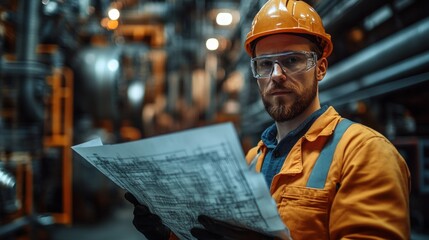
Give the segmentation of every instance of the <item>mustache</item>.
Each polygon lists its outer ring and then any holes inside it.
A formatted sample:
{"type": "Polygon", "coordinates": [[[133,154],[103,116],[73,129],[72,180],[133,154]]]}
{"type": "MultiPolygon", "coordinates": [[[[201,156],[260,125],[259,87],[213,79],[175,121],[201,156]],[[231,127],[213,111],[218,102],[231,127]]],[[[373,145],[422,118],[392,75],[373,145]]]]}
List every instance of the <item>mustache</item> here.
{"type": "Polygon", "coordinates": [[[286,84],[282,84],[275,82],[273,82],[273,85],[272,85],[264,91],[264,95],[268,95],[272,94],[276,92],[283,91],[287,91],[291,92],[296,93],[297,89],[296,86],[295,86],[289,82],[285,83],[286,84]]]}

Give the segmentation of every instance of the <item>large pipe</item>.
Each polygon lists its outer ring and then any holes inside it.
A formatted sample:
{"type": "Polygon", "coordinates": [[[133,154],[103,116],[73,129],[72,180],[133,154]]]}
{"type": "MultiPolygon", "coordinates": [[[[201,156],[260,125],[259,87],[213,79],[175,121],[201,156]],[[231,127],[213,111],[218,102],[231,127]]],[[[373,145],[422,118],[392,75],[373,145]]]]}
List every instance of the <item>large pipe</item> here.
{"type": "Polygon", "coordinates": [[[19,5],[18,12],[17,52],[17,61],[37,61],[36,49],[38,42],[39,18],[38,14],[40,1],[28,0],[21,0],[19,5]]]}
{"type": "Polygon", "coordinates": [[[321,13],[323,22],[327,32],[333,34],[343,29],[350,28],[354,24],[355,24],[357,19],[361,19],[366,16],[373,12],[377,9],[386,4],[389,3],[385,1],[361,0],[344,0],[338,4],[338,1],[322,1],[319,7],[324,11],[321,13]]]}
{"type": "Polygon", "coordinates": [[[18,7],[17,52],[16,51],[18,65],[23,66],[22,71],[15,74],[18,85],[18,99],[17,99],[19,108],[18,117],[20,121],[39,121],[43,119],[44,113],[43,104],[40,97],[40,92],[38,88],[44,77],[45,76],[36,76],[30,68],[37,66],[37,56],[36,51],[38,43],[39,25],[39,19],[40,1],[28,0],[21,0],[18,7]]]}
{"type": "Polygon", "coordinates": [[[378,42],[355,54],[330,68],[324,80],[320,84],[320,90],[322,91],[335,86],[370,73],[374,71],[419,53],[425,50],[429,49],[429,17],[416,23],[384,40],[378,42]]]}
{"type": "Polygon", "coordinates": [[[404,78],[396,79],[392,81],[361,90],[362,89],[349,93],[348,95],[344,95],[335,99],[331,105],[337,106],[358,101],[386,94],[395,91],[406,88],[429,81],[429,72],[423,72],[425,73],[420,73],[412,76],[408,76],[404,78]]]}
{"type": "Polygon", "coordinates": [[[81,92],[80,96],[76,99],[76,108],[84,113],[91,114],[96,120],[109,119],[117,120],[120,116],[120,111],[119,104],[121,103],[119,96],[121,86],[120,82],[122,75],[122,61],[123,47],[86,47],[78,52],[73,62],[73,68],[75,72],[76,80],[76,87],[81,92]]]}
{"type": "MultiPolygon", "coordinates": [[[[341,85],[327,90],[320,93],[320,101],[324,104],[328,104],[336,105],[346,103],[348,102],[343,100],[345,98],[350,102],[355,100],[349,97],[364,89],[374,88],[374,86],[380,86],[380,84],[388,82],[392,80],[404,78],[412,75],[428,68],[429,64],[429,51],[427,51],[422,53],[380,70],[365,76],[359,79],[350,79],[350,81],[341,85]]],[[[366,95],[359,98],[362,99],[372,97],[372,95],[366,95]]]]}
{"type": "Polygon", "coordinates": [[[17,191],[16,190],[16,180],[15,178],[10,172],[7,165],[0,162],[0,215],[12,213],[18,209],[16,195],[17,191]]]}

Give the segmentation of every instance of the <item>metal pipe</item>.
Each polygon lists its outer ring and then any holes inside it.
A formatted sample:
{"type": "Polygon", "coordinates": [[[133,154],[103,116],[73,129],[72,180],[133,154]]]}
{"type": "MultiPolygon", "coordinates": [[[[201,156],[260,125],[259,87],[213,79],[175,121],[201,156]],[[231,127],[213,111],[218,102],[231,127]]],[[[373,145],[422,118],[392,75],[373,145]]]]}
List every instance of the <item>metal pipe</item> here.
{"type": "Polygon", "coordinates": [[[3,188],[14,189],[16,185],[16,181],[14,177],[7,171],[2,167],[0,165],[0,189],[3,190],[3,188]]]}
{"type": "Polygon", "coordinates": [[[21,0],[19,5],[18,12],[18,19],[17,54],[17,61],[37,61],[36,49],[38,44],[39,22],[39,9],[40,1],[28,0],[21,0]]]}
{"type": "MultiPolygon", "coordinates": [[[[365,76],[359,79],[351,79],[351,81],[343,84],[339,86],[329,89],[320,93],[320,101],[324,104],[328,103],[334,105],[339,105],[339,99],[346,98],[351,101],[353,101],[350,97],[351,94],[355,94],[360,91],[364,89],[370,88],[375,86],[389,81],[395,79],[403,78],[414,74],[428,68],[429,64],[429,50],[420,54],[404,60],[400,62],[390,66],[386,68],[365,76]]],[[[372,97],[368,95],[363,95],[365,96],[361,96],[362,99],[372,97]]],[[[343,99],[340,103],[345,103],[343,99]]]]}
{"type": "Polygon", "coordinates": [[[320,91],[339,85],[352,79],[355,79],[401,60],[419,53],[425,50],[429,49],[429,18],[426,18],[418,22],[384,40],[378,42],[355,54],[330,68],[324,80],[320,82],[320,91]]]}
{"type": "Polygon", "coordinates": [[[38,88],[37,80],[43,79],[45,76],[35,75],[33,70],[29,69],[34,66],[38,59],[37,56],[36,51],[39,41],[38,37],[39,31],[39,19],[40,1],[28,0],[22,0],[18,6],[17,39],[17,48],[16,52],[17,58],[17,62],[24,66],[23,71],[14,76],[16,77],[18,92],[17,102],[19,107],[18,116],[18,121],[28,122],[34,121],[38,122],[43,120],[44,114],[43,104],[40,95],[42,94],[38,88]]]}
{"type": "Polygon", "coordinates": [[[4,214],[5,213],[11,213],[17,210],[18,208],[18,202],[16,198],[17,191],[16,190],[16,181],[15,177],[11,174],[6,164],[2,164],[1,160],[0,163],[0,216],[4,214]]]}
{"type": "MultiPolygon", "coordinates": [[[[348,28],[355,24],[357,19],[361,19],[366,16],[375,11],[375,10],[388,3],[389,2],[384,1],[362,0],[344,0],[340,2],[326,1],[326,5],[330,2],[334,2],[327,6],[328,8],[321,14],[324,25],[328,33],[333,34],[343,29],[348,28]]],[[[321,5],[325,3],[325,1],[322,1],[321,5]]]]}
{"type": "Polygon", "coordinates": [[[337,106],[352,102],[354,102],[378,96],[409,87],[425,82],[429,81],[429,72],[423,72],[425,73],[418,74],[411,76],[403,78],[379,85],[374,86],[370,88],[356,91],[347,95],[342,96],[335,100],[332,105],[337,106]]]}

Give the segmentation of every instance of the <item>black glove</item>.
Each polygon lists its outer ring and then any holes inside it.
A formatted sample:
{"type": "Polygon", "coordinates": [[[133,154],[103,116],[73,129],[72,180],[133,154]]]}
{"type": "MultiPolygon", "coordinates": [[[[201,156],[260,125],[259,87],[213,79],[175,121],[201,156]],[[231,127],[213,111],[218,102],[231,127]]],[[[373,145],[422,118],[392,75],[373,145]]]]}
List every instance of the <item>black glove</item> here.
{"type": "Polygon", "coordinates": [[[217,239],[232,240],[274,240],[281,239],[271,236],[267,235],[248,229],[232,225],[228,223],[214,219],[204,215],[200,215],[197,220],[203,225],[205,229],[197,228],[191,228],[191,234],[199,240],[213,240],[217,239]]]}
{"type": "Polygon", "coordinates": [[[152,214],[147,206],[140,204],[137,200],[130,192],[126,192],[124,196],[126,200],[134,205],[134,209],[133,213],[134,215],[133,224],[137,230],[143,234],[148,240],[160,240],[169,239],[170,234],[170,230],[166,226],[162,224],[162,220],[158,215],[152,214]]]}

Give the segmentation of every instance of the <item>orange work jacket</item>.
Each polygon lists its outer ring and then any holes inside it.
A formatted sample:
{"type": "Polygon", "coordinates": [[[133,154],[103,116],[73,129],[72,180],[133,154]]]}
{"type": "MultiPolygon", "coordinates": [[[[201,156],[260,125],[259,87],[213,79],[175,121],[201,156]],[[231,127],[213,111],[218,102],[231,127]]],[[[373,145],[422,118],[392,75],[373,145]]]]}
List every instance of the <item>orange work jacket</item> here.
{"type": "MultiPolygon", "coordinates": [[[[285,224],[289,229],[294,240],[327,239],[410,239],[409,204],[410,180],[410,174],[406,163],[396,149],[384,136],[372,129],[357,123],[351,125],[346,131],[338,143],[334,152],[331,165],[324,186],[319,189],[307,187],[307,182],[320,152],[333,133],[335,128],[342,118],[333,108],[329,107],[312,125],[305,135],[295,144],[287,156],[279,173],[274,176],[270,189],[271,194],[277,204],[278,211],[285,224]]],[[[255,170],[260,171],[267,149],[261,141],[258,145],[249,151],[246,157],[249,164],[257,156],[255,170]]]]}

